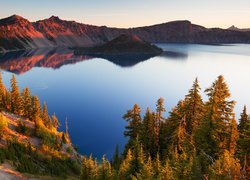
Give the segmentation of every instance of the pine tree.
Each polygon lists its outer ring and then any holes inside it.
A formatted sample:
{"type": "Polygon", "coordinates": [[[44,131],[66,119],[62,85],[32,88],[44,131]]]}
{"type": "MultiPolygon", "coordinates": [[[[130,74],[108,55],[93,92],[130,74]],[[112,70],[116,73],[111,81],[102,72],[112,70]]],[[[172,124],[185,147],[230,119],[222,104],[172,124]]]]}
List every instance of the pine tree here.
{"type": "Polygon", "coordinates": [[[112,161],[112,165],[115,170],[119,170],[120,164],[121,162],[119,154],[119,147],[117,144],[115,150],[112,161]]]}
{"type": "Polygon", "coordinates": [[[157,148],[158,151],[160,147],[159,146],[160,131],[161,131],[162,125],[165,121],[165,118],[163,116],[164,112],[166,111],[164,107],[164,100],[163,98],[159,98],[156,105],[156,109],[155,122],[156,123],[155,126],[155,140],[154,140],[156,148],[157,148]]]}
{"type": "Polygon", "coordinates": [[[211,179],[236,180],[240,179],[240,175],[241,175],[240,171],[241,167],[238,159],[236,159],[232,156],[228,150],[225,150],[223,154],[219,157],[219,159],[215,161],[215,162],[210,168],[210,177],[211,179]]]}
{"type": "MultiPolygon", "coordinates": [[[[70,137],[68,127],[68,120],[66,117],[65,124],[65,133],[66,137],[70,143],[70,137]]],[[[60,125],[59,123],[58,125],[60,125]]],[[[58,122],[58,121],[57,120],[57,122],[58,122]]]]}
{"type": "MultiPolygon", "coordinates": [[[[172,145],[176,145],[175,146],[178,144],[177,139],[178,130],[181,124],[184,124],[180,122],[184,119],[186,120],[185,115],[184,107],[184,103],[183,101],[179,101],[177,105],[177,106],[174,107],[170,113],[169,117],[167,118],[166,122],[163,126],[163,136],[161,139],[161,149],[159,150],[163,151],[165,148],[165,152],[162,152],[163,156],[167,157],[170,151],[172,151],[172,145]]],[[[186,125],[186,122],[185,123],[186,125]]]]}
{"type": "Polygon", "coordinates": [[[6,108],[5,105],[5,100],[6,96],[5,98],[6,90],[6,89],[2,81],[2,72],[0,72],[0,111],[6,108]]]}
{"type": "Polygon", "coordinates": [[[18,88],[16,79],[14,75],[12,75],[11,84],[11,94],[10,92],[11,96],[11,112],[18,115],[22,115],[23,112],[22,107],[22,100],[19,92],[19,88],[18,88]]]}
{"type": "Polygon", "coordinates": [[[208,132],[210,139],[206,139],[206,140],[207,141],[203,143],[208,143],[208,147],[207,150],[209,150],[207,153],[212,156],[218,157],[219,153],[223,152],[226,149],[228,149],[228,145],[230,141],[230,129],[231,125],[230,124],[234,118],[234,115],[233,110],[235,102],[233,101],[228,100],[230,97],[230,93],[227,85],[225,81],[223,76],[219,76],[217,80],[213,83],[211,87],[205,90],[209,98],[207,103],[206,104],[206,112],[205,121],[207,121],[205,128],[209,131],[208,132]]]}
{"type": "Polygon", "coordinates": [[[190,89],[188,94],[186,96],[184,101],[185,107],[185,112],[187,127],[187,134],[188,132],[191,136],[193,131],[193,130],[197,128],[203,116],[203,111],[204,107],[202,99],[200,93],[200,87],[198,81],[198,79],[196,78],[191,89],[190,89]]]}
{"type": "Polygon", "coordinates": [[[48,128],[51,128],[51,120],[48,113],[46,102],[44,102],[43,108],[41,116],[45,126],[48,128]]]}
{"type": "Polygon", "coordinates": [[[133,158],[130,163],[130,166],[127,172],[131,177],[137,178],[142,175],[141,174],[141,173],[145,168],[145,156],[143,148],[138,139],[138,137],[133,143],[132,147],[133,149],[132,154],[133,152],[133,158]]]}
{"type": "Polygon", "coordinates": [[[36,129],[40,128],[38,127],[42,127],[44,126],[43,122],[41,118],[41,110],[39,98],[36,96],[33,97],[33,102],[32,117],[32,121],[36,122],[35,123],[36,129]]]}
{"type": "Polygon", "coordinates": [[[248,115],[247,114],[247,110],[245,105],[243,111],[241,114],[241,116],[239,120],[238,130],[239,132],[239,138],[237,144],[237,156],[240,160],[243,170],[244,176],[250,176],[250,145],[249,147],[250,141],[250,120],[248,115]]]}
{"type": "Polygon", "coordinates": [[[231,125],[230,130],[230,139],[229,146],[228,150],[229,148],[229,153],[233,156],[234,156],[236,151],[237,143],[239,136],[237,127],[237,123],[235,119],[236,118],[233,118],[230,124],[231,125]]]}
{"type": "Polygon", "coordinates": [[[153,112],[151,113],[149,108],[147,108],[146,111],[145,115],[143,119],[142,126],[142,133],[143,135],[141,139],[144,146],[145,153],[149,153],[151,157],[155,157],[158,151],[157,147],[156,146],[155,139],[156,134],[155,133],[155,124],[156,126],[155,117],[155,113],[153,112]]]}
{"type": "Polygon", "coordinates": [[[151,156],[149,156],[146,164],[145,165],[143,173],[144,175],[144,179],[152,179],[154,175],[153,168],[153,163],[151,159],[151,156]]]}
{"type": "Polygon", "coordinates": [[[164,165],[162,174],[161,179],[168,180],[174,180],[177,178],[174,178],[173,168],[172,168],[168,159],[166,161],[165,167],[164,165]]]}
{"type": "Polygon", "coordinates": [[[135,141],[138,136],[140,139],[141,131],[141,125],[142,121],[140,113],[141,113],[141,110],[137,103],[135,104],[133,108],[133,109],[127,111],[127,112],[123,117],[128,123],[129,124],[125,127],[126,131],[124,133],[125,137],[129,137],[129,140],[126,146],[125,147],[125,152],[124,150],[125,154],[128,148],[129,149],[134,141],[135,141]]]}
{"type": "Polygon", "coordinates": [[[93,180],[98,178],[98,163],[94,160],[93,159],[91,154],[89,158],[88,158],[85,156],[83,157],[82,164],[80,179],[83,180],[93,180]]]}
{"type": "Polygon", "coordinates": [[[101,169],[99,170],[99,174],[98,179],[105,180],[109,180],[113,178],[113,174],[112,170],[111,165],[108,160],[107,160],[105,156],[102,157],[101,169]]]}
{"type": "MultiPolygon", "coordinates": [[[[56,131],[60,125],[60,124],[55,114],[56,113],[54,113],[51,118],[52,120],[53,126],[55,129],[56,131]]],[[[65,134],[66,136],[67,139],[67,134],[65,134]]]]}
{"type": "Polygon", "coordinates": [[[123,160],[120,166],[119,173],[118,172],[119,176],[119,179],[121,180],[125,180],[129,178],[130,176],[130,175],[129,171],[131,166],[131,162],[133,158],[133,157],[131,149],[128,149],[125,159],[123,160]]]}
{"type": "Polygon", "coordinates": [[[23,116],[29,119],[32,119],[32,100],[29,89],[27,87],[25,88],[24,89],[22,93],[23,107],[23,116]]]}
{"type": "Polygon", "coordinates": [[[158,152],[157,154],[153,164],[154,173],[154,177],[155,179],[159,179],[161,176],[162,171],[162,167],[160,159],[160,156],[158,152]]]}

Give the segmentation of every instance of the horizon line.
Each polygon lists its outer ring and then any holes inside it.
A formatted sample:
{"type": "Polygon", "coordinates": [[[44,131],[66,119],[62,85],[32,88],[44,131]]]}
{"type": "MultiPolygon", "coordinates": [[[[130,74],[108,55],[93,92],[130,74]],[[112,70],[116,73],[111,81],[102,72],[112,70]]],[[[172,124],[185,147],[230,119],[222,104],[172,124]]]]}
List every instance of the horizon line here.
{"type": "Polygon", "coordinates": [[[249,29],[250,27],[238,27],[232,24],[231,26],[226,28],[220,27],[207,27],[196,23],[192,23],[193,22],[187,19],[179,19],[173,20],[151,24],[139,26],[129,27],[119,27],[103,25],[97,25],[89,23],[80,22],[76,20],[72,19],[63,19],[56,15],[51,15],[47,18],[39,19],[35,21],[31,21],[27,18],[24,16],[22,16],[17,14],[13,14],[6,17],[0,18],[0,20],[12,17],[13,16],[18,16],[24,19],[26,19],[30,22],[32,23],[44,20],[49,19],[53,17],[56,17],[60,19],[60,20],[67,21],[73,21],[79,24],[83,24],[88,25],[100,27],[105,26],[109,28],[126,29],[130,29],[144,27],[159,25],[172,22],[177,22],[186,21],[190,22],[193,25],[201,26],[208,29],[218,28],[223,29],[229,29],[230,27],[234,27],[239,29],[240,30],[249,29]]]}

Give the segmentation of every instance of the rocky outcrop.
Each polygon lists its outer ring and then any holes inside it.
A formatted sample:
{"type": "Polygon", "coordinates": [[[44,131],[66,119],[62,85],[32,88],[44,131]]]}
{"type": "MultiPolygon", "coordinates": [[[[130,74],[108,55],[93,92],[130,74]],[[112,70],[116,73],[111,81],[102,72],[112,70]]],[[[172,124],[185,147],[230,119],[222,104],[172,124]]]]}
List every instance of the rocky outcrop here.
{"type": "Polygon", "coordinates": [[[69,21],[61,20],[59,17],[53,16],[49,18],[35,22],[30,22],[26,19],[16,15],[6,18],[0,20],[0,51],[5,51],[25,49],[31,49],[45,47],[88,47],[103,44],[117,37],[122,34],[134,34],[144,40],[149,42],[168,43],[244,43],[250,43],[250,31],[240,31],[233,29],[207,28],[193,24],[189,21],[176,21],[150,26],[126,29],[118,28],[111,28],[104,26],[96,26],[78,23],[74,21],[69,21]]]}

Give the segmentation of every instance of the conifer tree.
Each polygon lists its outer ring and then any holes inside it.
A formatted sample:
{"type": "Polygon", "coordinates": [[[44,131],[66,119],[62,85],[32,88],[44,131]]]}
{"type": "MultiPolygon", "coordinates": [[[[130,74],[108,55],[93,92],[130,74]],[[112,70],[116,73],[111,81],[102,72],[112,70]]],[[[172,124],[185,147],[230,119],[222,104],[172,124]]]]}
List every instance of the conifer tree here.
{"type": "Polygon", "coordinates": [[[44,103],[41,116],[45,126],[48,128],[51,128],[51,120],[48,113],[46,102],[44,102],[44,103]]]}
{"type": "Polygon", "coordinates": [[[88,158],[85,156],[83,157],[81,173],[80,178],[82,180],[93,180],[98,178],[98,163],[94,160],[93,159],[91,154],[89,158],[88,158]]]}
{"type": "Polygon", "coordinates": [[[145,156],[142,145],[140,143],[138,139],[137,137],[135,141],[133,141],[132,149],[133,147],[132,155],[133,153],[133,158],[130,162],[130,166],[127,172],[130,176],[130,177],[137,178],[142,175],[140,174],[145,168],[145,156]]]}
{"type": "Polygon", "coordinates": [[[230,134],[229,149],[229,153],[233,156],[234,156],[236,151],[237,143],[239,136],[237,127],[237,123],[235,119],[236,118],[233,118],[230,124],[231,125],[230,130],[230,134]]]}
{"type": "Polygon", "coordinates": [[[244,176],[250,176],[250,137],[250,120],[248,115],[247,114],[247,110],[245,105],[243,111],[241,114],[239,121],[238,129],[239,133],[239,138],[237,144],[237,156],[240,160],[243,170],[244,176]]]}
{"type": "Polygon", "coordinates": [[[99,174],[98,179],[105,180],[109,180],[113,178],[113,174],[112,170],[111,165],[108,160],[107,160],[105,156],[103,156],[102,159],[101,167],[99,171],[99,174]]]}
{"type": "Polygon", "coordinates": [[[168,159],[167,158],[165,166],[163,168],[162,177],[161,175],[162,178],[160,179],[169,180],[174,180],[177,178],[174,178],[173,168],[172,168],[170,163],[168,159]]]}
{"type": "Polygon", "coordinates": [[[155,124],[156,126],[155,117],[155,113],[153,112],[151,113],[149,108],[147,108],[146,111],[145,115],[143,119],[142,126],[142,131],[143,137],[142,135],[142,140],[144,147],[144,149],[145,153],[149,153],[153,159],[156,155],[158,150],[156,146],[155,139],[156,134],[155,133],[155,124]]]}
{"type": "Polygon", "coordinates": [[[207,144],[205,148],[204,147],[201,149],[206,149],[208,154],[212,156],[216,157],[226,149],[228,149],[228,145],[230,141],[230,132],[231,126],[230,124],[234,118],[233,110],[235,102],[229,100],[230,94],[228,87],[225,81],[223,76],[219,76],[217,80],[213,83],[211,87],[205,90],[209,98],[206,104],[206,114],[204,119],[205,123],[202,124],[205,126],[201,127],[208,132],[203,136],[205,141],[199,144],[207,144]]]}
{"type": "Polygon", "coordinates": [[[219,157],[219,159],[214,162],[210,168],[210,178],[213,179],[219,179],[232,180],[236,180],[240,179],[240,175],[241,175],[240,171],[241,167],[238,159],[236,159],[232,156],[228,150],[225,150],[223,154],[219,157]]]}
{"type": "Polygon", "coordinates": [[[22,100],[20,95],[19,88],[18,88],[16,79],[14,75],[12,75],[11,84],[11,94],[10,92],[11,96],[11,112],[18,115],[22,115],[22,100]]]}
{"type": "Polygon", "coordinates": [[[115,150],[112,161],[112,165],[115,170],[119,170],[119,168],[121,161],[120,163],[121,159],[120,161],[119,151],[119,147],[117,144],[115,150]]]}
{"type": "MultiPolygon", "coordinates": [[[[161,149],[166,149],[164,153],[163,154],[164,156],[168,156],[168,153],[173,150],[172,147],[172,145],[178,145],[177,134],[178,134],[180,125],[185,125],[180,121],[184,120],[186,121],[184,107],[184,103],[183,101],[179,101],[176,107],[174,107],[170,113],[169,117],[167,118],[166,122],[163,127],[163,133],[164,135],[162,139],[161,137],[161,149]]],[[[186,124],[186,122],[184,123],[186,124]]]]}
{"type": "Polygon", "coordinates": [[[136,139],[138,136],[140,139],[141,131],[141,125],[142,121],[140,113],[141,113],[141,110],[137,103],[135,104],[133,108],[133,109],[127,111],[127,112],[123,117],[128,123],[128,125],[124,128],[126,129],[124,133],[125,137],[129,137],[129,140],[125,148],[125,152],[126,154],[126,150],[131,147],[132,144],[136,139]]]}
{"type": "Polygon", "coordinates": [[[159,179],[161,176],[162,171],[162,167],[160,159],[160,157],[159,153],[157,153],[156,158],[154,161],[153,165],[154,173],[154,177],[155,179],[159,179]]]}
{"type": "Polygon", "coordinates": [[[198,81],[198,79],[196,78],[191,89],[190,89],[188,94],[186,96],[184,101],[185,105],[185,111],[187,127],[187,134],[188,132],[191,136],[193,131],[195,129],[196,129],[200,122],[203,116],[203,111],[204,107],[202,99],[200,93],[200,87],[198,81]]]}
{"type": "Polygon", "coordinates": [[[25,88],[24,89],[22,93],[23,105],[23,116],[29,119],[32,119],[32,100],[29,89],[27,87],[25,88]]]}
{"type": "Polygon", "coordinates": [[[5,98],[6,89],[2,81],[2,72],[0,72],[0,110],[6,109],[5,108],[5,102],[4,104],[5,100],[6,96],[5,98]]]}
{"type": "MultiPolygon", "coordinates": [[[[70,139],[68,127],[68,119],[66,117],[65,124],[65,133],[66,137],[70,142],[70,139]]],[[[60,125],[59,123],[58,125],[60,125]]],[[[57,122],[58,122],[58,121],[57,120],[57,122]]]]}
{"type": "Polygon", "coordinates": [[[128,149],[125,159],[122,162],[119,169],[119,179],[124,180],[128,179],[130,176],[129,171],[131,167],[131,162],[133,158],[132,152],[131,149],[128,149]]]}
{"type": "Polygon", "coordinates": [[[36,130],[40,129],[39,128],[44,126],[43,121],[41,118],[41,110],[39,98],[36,96],[34,96],[33,99],[33,104],[32,117],[32,121],[36,122],[35,123],[36,130]]]}
{"type": "MultiPolygon", "coordinates": [[[[53,126],[55,129],[56,131],[60,125],[60,124],[55,114],[56,113],[54,113],[51,118],[52,120],[53,126]]],[[[67,134],[65,134],[66,136],[67,139],[67,134]]]]}
{"type": "Polygon", "coordinates": [[[155,140],[154,140],[156,148],[159,150],[159,139],[160,133],[162,126],[162,125],[165,121],[165,118],[163,116],[164,112],[166,111],[164,107],[164,100],[163,98],[159,98],[156,105],[156,111],[155,120],[156,118],[155,123],[156,123],[155,126],[155,140]]]}

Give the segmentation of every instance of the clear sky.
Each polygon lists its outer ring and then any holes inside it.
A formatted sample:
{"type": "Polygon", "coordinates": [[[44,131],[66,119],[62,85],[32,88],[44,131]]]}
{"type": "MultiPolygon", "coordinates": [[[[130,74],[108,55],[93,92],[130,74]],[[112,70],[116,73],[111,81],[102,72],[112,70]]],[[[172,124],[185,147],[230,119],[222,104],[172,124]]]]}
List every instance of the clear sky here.
{"type": "Polygon", "coordinates": [[[32,21],[34,21],[47,18],[53,15],[59,16],[61,19],[72,20],[79,22],[97,25],[105,25],[115,27],[133,27],[156,24],[176,20],[189,20],[194,23],[208,27],[219,27],[226,28],[232,25],[234,25],[240,28],[250,27],[250,0],[87,0],[10,0],[0,0],[0,18],[6,17],[16,13],[32,21]]]}

